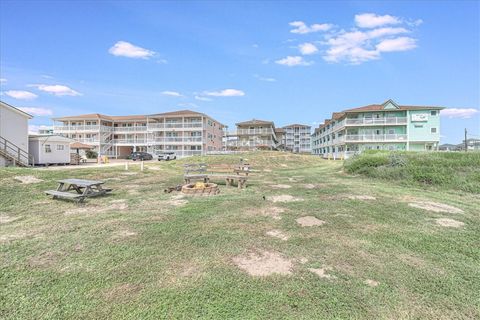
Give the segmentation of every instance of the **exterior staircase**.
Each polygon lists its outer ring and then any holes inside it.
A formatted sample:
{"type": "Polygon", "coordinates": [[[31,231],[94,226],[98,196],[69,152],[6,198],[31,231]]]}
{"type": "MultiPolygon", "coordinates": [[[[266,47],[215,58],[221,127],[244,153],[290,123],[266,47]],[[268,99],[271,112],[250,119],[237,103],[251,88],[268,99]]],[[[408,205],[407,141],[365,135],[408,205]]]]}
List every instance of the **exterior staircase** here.
{"type": "Polygon", "coordinates": [[[16,165],[25,167],[29,166],[33,163],[33,159],[29,153],[14,144],[8,140],[0,136],[0,157],[4,158],[7,164],[10,163],[14,166],[16,165]]]}

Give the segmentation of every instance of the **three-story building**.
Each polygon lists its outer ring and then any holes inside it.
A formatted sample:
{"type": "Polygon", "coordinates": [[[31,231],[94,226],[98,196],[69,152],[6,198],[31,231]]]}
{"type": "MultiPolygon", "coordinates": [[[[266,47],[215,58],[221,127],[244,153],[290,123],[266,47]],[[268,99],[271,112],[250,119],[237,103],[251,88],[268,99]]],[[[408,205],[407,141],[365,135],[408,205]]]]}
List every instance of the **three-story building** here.
{"type": "Polygon", "coordinates": [[[299,124],[293,124],[282,127],[285,131],[283,143],[285,147],[285,150],[290,151],[296,153],[311,153],[311,126],[299,124]]]}
{"type": "Polygon", "coordinates": [[[370,105],[363,107],[345,110],[341,112],[333,113],[331,119],[326,119],[324,123],[316,129],[312,136],[312,153],[325,157],[347,158],[353,154],[368,150],[397,150],[420,151],[438,150],[440,135],[440,111],[444,107],[430,106],[410,106],[398,105],[391,99],[382,104],[370,105]]]}
{"type": "Polygon", "coordinates": [[[248,150],[255,150],[260,149],[269,150],[273,150],[277,148],[279,144],[279,142],[276,135],[274,122],[254,119],[248,121],[236,123],[236,131],[228,134],[232,138],[228,147],[229,149],[248,150]]]}
{"type": "Polygon", "coordinates": [[[148,115],[115,116],[99,114],[88,114],[58,118],[54,118],[54,133],[91,145],[98,154],[119,158],[124,158],[134,151],[144,151],[154,153],[171,151],[176,153],[179,157],[205,154],[209,151],[222,150],[223,124],[205,114],[188,110],[170,112],[148,115]]]}

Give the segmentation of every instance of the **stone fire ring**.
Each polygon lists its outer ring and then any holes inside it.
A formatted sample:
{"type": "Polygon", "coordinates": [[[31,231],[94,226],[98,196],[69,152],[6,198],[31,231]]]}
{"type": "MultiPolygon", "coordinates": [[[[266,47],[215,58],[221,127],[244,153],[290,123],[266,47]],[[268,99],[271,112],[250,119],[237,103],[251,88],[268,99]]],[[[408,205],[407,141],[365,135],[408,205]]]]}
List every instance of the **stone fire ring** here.
{"type": "Polygon", "coordinates": [[[198,196],[209,196],[218,194],[220,191],[217,184],[211,183],[205,183],[205,188],[195,188],[195,184],[187,184],[182,186],[181,192],[187,195],[198,196]]]}

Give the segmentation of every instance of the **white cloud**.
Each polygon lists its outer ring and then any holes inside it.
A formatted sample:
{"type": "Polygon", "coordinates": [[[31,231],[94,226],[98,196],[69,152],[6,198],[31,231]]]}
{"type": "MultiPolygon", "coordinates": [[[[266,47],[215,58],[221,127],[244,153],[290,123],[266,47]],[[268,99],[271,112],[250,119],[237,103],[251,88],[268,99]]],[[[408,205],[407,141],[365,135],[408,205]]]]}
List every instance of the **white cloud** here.
{"type": "Polygon", "coordinates": [[[255,74],[254,77],[261,81],[272,82],[276,82],[276,79],[271,77],[265,77],[255,74]]]}
{"type": "Polygon", "coordinates": [[[42,125],[28,125],[28,133],[31,134],[38,134],[40,129],[45,130],[49,130],[53,129],[52,126],[42,125]]]}
{"type": "Polygon", "coordinates": [[[294,66],[307,66],[312,64],[314,62],[309,62],[304,60],[303,57],[299,56],[287,56],[286,58],[280,59],[275,61],[275,63],[282,65],[289,66],[289,67],[294,66]]]}
{"type": "Polygon", "coordinates": [[[408,37],[398,37],[400,38],[390,39],[386,39],[382,41],[376,45],[376,49],[381,52],[407,51],[413,49],[417,47],[415,39],[408,37]]]}
{"type": "Polygon", "coordinates": [[[299,44],[299,49],[302,55],[310,55],[315,53],[318,52],[318,49],[314,44],[310,43],[304,43],[300,45],[299,44]]]}
{"type": "Polygon", "coordinates": [[[155,52],[141,47],[136,46],[128,42],[124,41],[119,41],[109,49],[109,53],[116,56],[121,56],[131,58],[148,59],[155,55],[155,52]]]}
{"type": "Polygon", "coordinates": [[[333,27],[331,24],[313,24],[309,26],[308,26],[302,21],[294,21],[289,23],[290,27],[291,26],[295,28],[289,31],[292,33],[301,34],[313,33],[311,32],[327,31],[333,27]]]}
{"type": "Polygon", "coordinates": [[[210,98],[205,97],[196,95],[194,98],[197,100],[202,101],[212,101],[212,99],[210,98]]]}
{"type": "Polygon", "coordinates": [[[363,28],[375,28],[380,26],[396,24],[399,24],[403,21],[397,17],[389,15],[377,15],[373,13],[365,13],[363,14],[359,14],[355,15],[355,22],[358,27],[363,28]]]}
{"type": "Polygon", "coordinates": [[[457,118],[466,119],[470,118],[479,113],[480,113],[480,110],[472,108],[449,108],[441,110],[440,114],[449,118],[457,118]]]}
{"type": "Polygon", "coordinates": [[[242,90],[232,89],[223,89],[225,90],[217,91],[207,91],[203,93],[204,95],[209,96],[225,97],[240,96],[244,96],[245,94],[242,90]]]}
{"type": "Polygon", "coordinates": [[[404,28],[398,27],[394,28],[390,27],[385,27],[383,28],[378,28],[367,32],[367,35],[369,39],[377,38],[387,36],[401,34],[405,33],[409,33],[410,31],[404,28]]]}
{"type": "Polygon", "coordinates": [[[7,81],[7,79],[5,78],[0,78],[0,83],[6,83],[7,81]]]}
{"type": "Polygon", "coordinates": [[[178,92],[174,91],[165,91],[161,92],[162,95],[176,97],[183,97],[183,95],[178,92]]]}
{"type": "Polygon", "coordinates": [[[19,109],[23,111],[32,115],[39,116],[48,116],[53,114],[53,111],[50,109],[38,107],[20,107],[19,109]]]}
{"type": "Polygon", "coordinates": [[[33,85],[29,85],[29,87],[35,87],[39,90],[52,94],[56,96],[79,96],[82,94],[64,85],[53,85],[35,84],[31,84],[33,85]]]}
{"type": "Polygon", "coordinates": [[[6,95],[13,98],[21,100],[32,100],[37,98],[39,96],[29,91],[17,90],[8,90],[10,91],[6,91],[5,94],[6,95]]]}

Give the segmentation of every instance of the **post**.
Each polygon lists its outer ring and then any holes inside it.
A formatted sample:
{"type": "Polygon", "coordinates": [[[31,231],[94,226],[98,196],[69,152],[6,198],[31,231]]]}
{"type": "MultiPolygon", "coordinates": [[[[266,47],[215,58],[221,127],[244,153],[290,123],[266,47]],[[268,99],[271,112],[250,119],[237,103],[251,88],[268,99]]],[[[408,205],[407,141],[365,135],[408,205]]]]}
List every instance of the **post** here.
{"type": "Polygon", "coordinates": [[[128,162],[125,162],[125,170],[128,171],[128,162]]]}
{"type": "Polygon", "coordinates": [[[144,162],[142,159],[141,164],[141,171],[144,171],[144,162]]]}
{"type": "Polygon", "coordinates": [[[465,138],[464,142],[465,152],[469,151],[468,150],[467,137],[467,130],[465,127],[464,136],[464,140],[465,138]]]}

